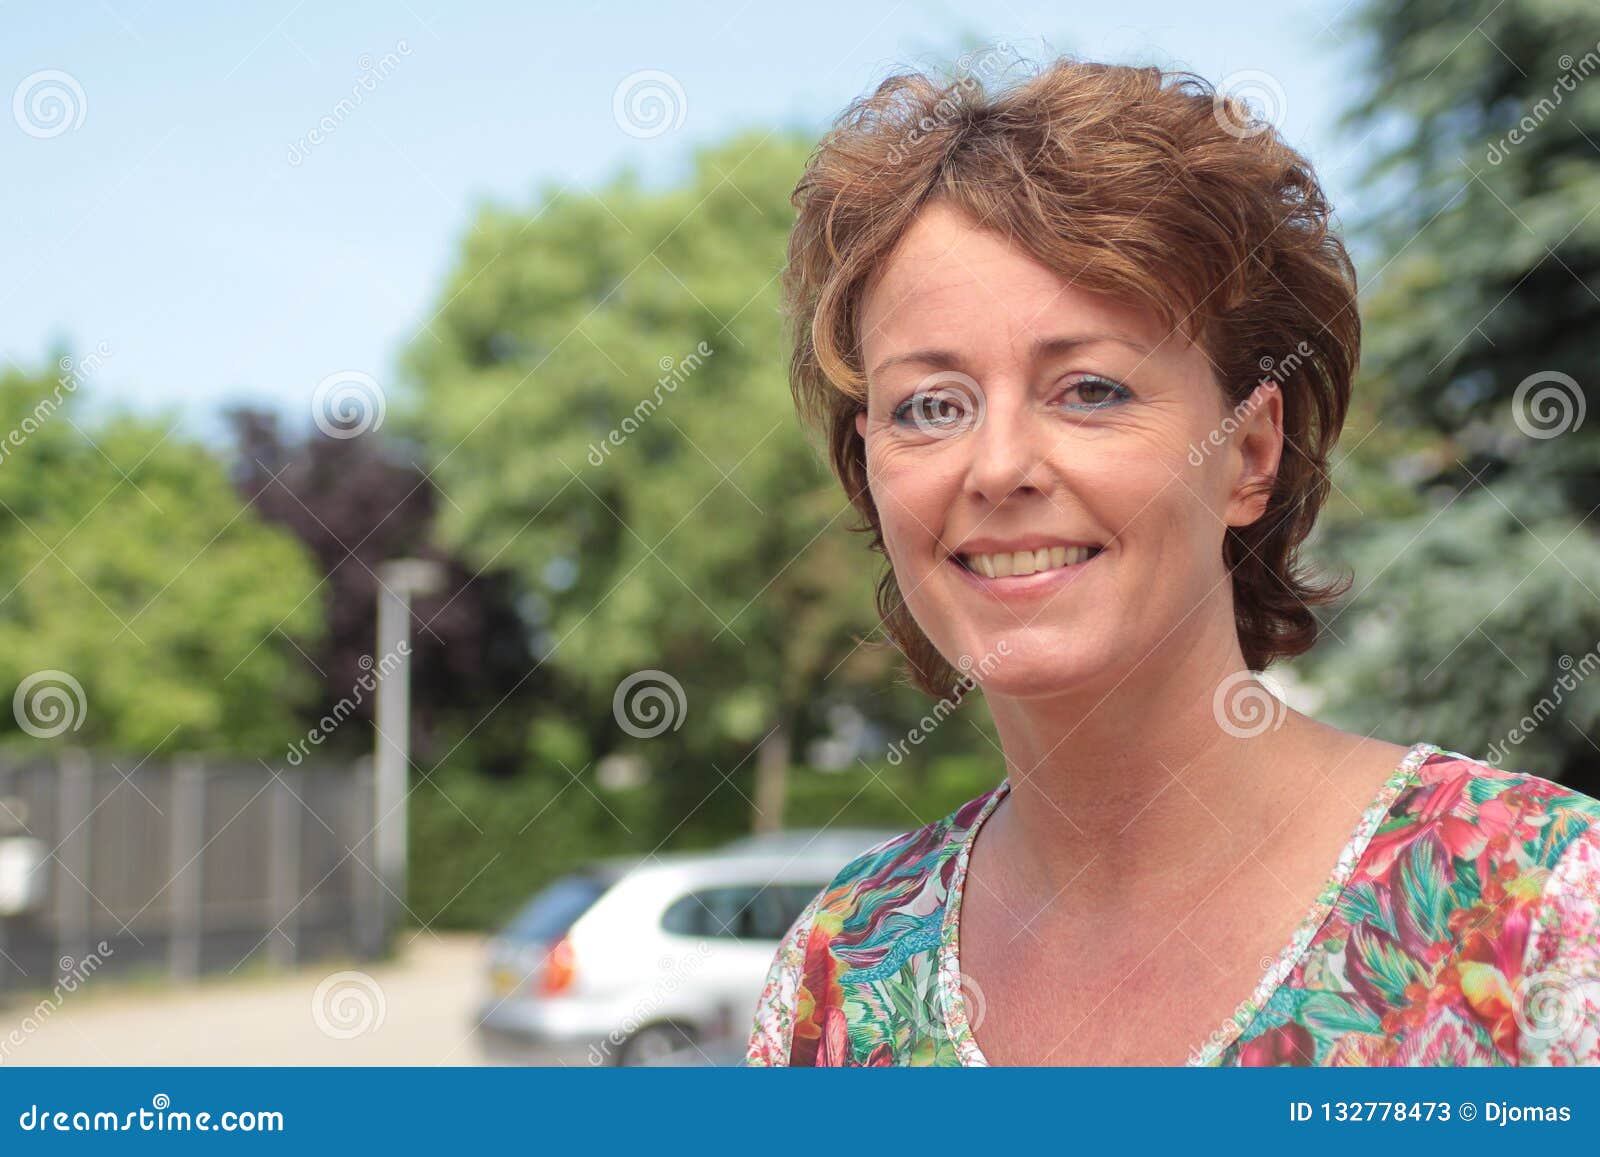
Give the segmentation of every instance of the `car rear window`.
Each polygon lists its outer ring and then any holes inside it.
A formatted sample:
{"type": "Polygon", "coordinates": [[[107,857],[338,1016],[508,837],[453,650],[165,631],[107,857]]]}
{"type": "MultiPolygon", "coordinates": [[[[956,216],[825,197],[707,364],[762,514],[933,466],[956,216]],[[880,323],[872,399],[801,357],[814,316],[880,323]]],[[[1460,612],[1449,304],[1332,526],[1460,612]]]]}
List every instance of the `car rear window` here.
{"type": "Polygon", "coordinates": [[[606,877],[588,874],[576,874],[558,879],[533,897],[507,925],[504,935],[511,939],[541,941],[560,938],[607,890],[612,882],[606,877]]]}
{"type": "Polygon", "coordinates": [[[813,884],[736,885],[701,889],[681,897],[668,907],[662,918],[662,929],[675,935],[729,939],[780,940],[805,906],[825,885],[820,882],[813,884]]]}

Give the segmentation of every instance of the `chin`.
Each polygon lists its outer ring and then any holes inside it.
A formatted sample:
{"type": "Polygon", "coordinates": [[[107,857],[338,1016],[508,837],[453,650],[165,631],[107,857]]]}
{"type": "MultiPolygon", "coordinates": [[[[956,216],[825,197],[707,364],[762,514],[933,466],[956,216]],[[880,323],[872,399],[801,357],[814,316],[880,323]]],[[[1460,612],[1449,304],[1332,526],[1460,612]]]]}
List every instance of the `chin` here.
{"type": "Polygon", "coordinates": [[[1018,699],[1046,698],[1114,683],[1120,673],[1116,671],[1117,651],[1080,636],[1069,639],[1029,629],[1020,630],[983,638],[951,660],[958,673],[968,672],[986,694],[1018,699]],[[964,656],[971,661],[964,664],[958,660],[964,656]]]}

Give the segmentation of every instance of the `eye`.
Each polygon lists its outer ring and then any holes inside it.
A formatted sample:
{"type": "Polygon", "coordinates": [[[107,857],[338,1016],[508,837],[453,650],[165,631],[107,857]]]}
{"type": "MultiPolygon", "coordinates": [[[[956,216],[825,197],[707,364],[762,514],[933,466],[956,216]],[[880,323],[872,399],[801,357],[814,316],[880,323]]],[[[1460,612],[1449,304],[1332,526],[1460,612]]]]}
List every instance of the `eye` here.
{"type": "Polygon", "coordinates": [[[920,384],[916,391],[892,409],[891,416],[896,425],[933,437],[940,438],[963,432],[981,421],[984,407],[982,391],[976,382],[966,375],[949,370],[934,375],[920,384]]]}
{"type": "Polygon", "coordinates": [[[1082,411],[1103,410],[1132,399],[1132,392],[1121,383],[1102,377],[1087,375],[1072,383],[1063,394],[1064,399],[1076,393],[1079,402],[1065,401],[1061,403],[1067,408],[1082,411]]]}
{"type": "Polygon", "coordinates": [[[898,405],[892,413],[897,421],[922,426],[952,426],[962,421],[967,411],[966,400],[954,391],[939,392],[919,392],[898,405]]]}

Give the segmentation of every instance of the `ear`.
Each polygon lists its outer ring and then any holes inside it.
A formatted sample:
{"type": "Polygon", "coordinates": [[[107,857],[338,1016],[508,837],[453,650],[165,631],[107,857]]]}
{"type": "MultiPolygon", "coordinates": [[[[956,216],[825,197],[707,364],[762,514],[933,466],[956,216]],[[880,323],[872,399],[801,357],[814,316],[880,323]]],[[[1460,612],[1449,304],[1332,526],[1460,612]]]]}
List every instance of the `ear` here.
{"type": "Polygon", "coordinates": [[[867,411],[863,408],[856,413],[855,418],[855,426],[859,436],[865,440],[866,435],[867,417],[867,411]]]}
{"type": "Polygon", "coordinates": [[[1276,383],[1264,380],[1234,409],[1228,420],[1235,427],[1231,443],[1230,464],[1234,470],[1225,522],[1231,526],[1248,526],[1260,519],[1265,512],[1281,459],[1283,443],[1282,420],[1282,395],[1276,383]]]}

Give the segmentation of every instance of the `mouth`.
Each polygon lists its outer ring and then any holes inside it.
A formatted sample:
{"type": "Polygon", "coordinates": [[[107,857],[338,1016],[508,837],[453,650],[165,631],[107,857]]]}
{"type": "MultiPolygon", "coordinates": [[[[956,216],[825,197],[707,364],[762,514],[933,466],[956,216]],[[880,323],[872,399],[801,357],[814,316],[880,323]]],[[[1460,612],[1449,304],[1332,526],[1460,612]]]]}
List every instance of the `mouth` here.
{"type": "Polygon", "coordinates": [[[951,561],[967,573],[985,581],[1006,583],[1059,571],[1067,572],[1083,566],[1104,551],[1103,545],[1057,543],[1046,546],[1029,544],[1027,549],[1009,550],[999,548],[983,551],[960,551],[951,555],[951,561]]]}

